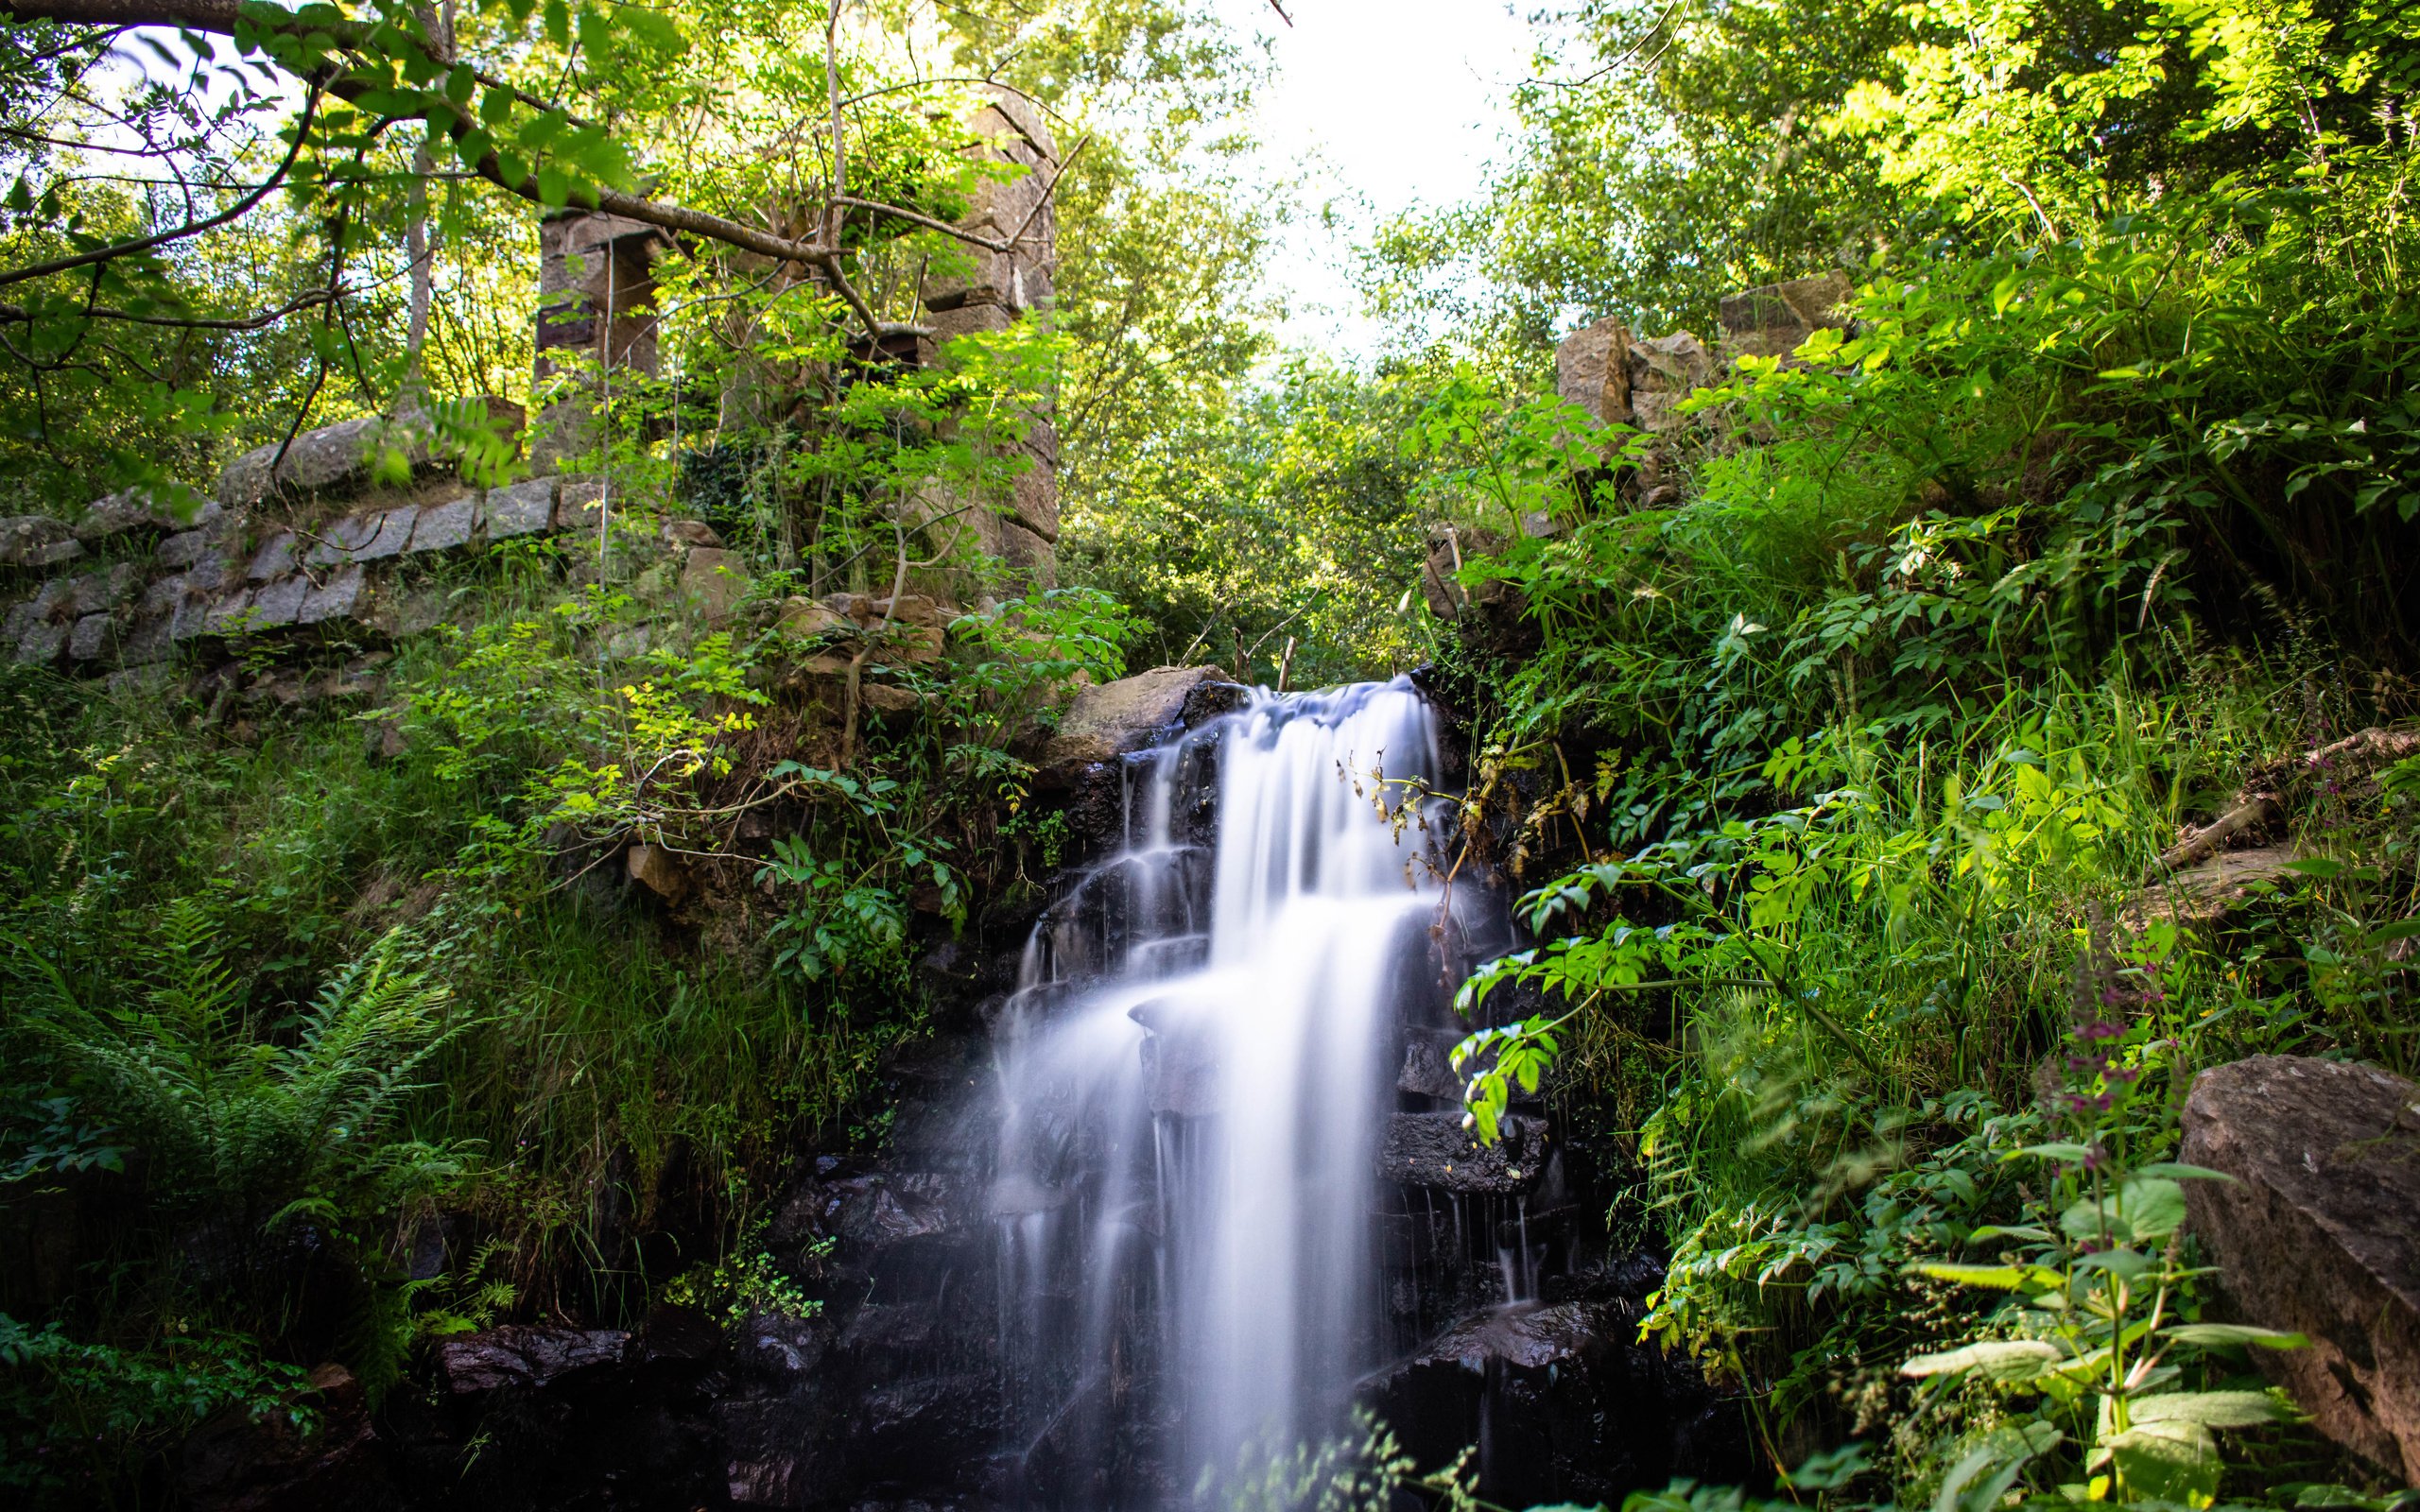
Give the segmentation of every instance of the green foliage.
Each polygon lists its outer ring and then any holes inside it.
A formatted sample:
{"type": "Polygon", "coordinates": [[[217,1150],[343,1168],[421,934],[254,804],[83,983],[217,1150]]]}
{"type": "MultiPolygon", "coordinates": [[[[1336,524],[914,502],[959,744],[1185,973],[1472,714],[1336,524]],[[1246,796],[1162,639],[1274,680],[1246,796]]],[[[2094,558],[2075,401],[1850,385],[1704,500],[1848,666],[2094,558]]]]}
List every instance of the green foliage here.
{"type": "Polygon", "coordinates": [[[1129,604],[1152,627],[1155,661],[1217,661],[1249,680],[1273,682],[1288,639],[1297,644],[1288,680],[1295,688],[1406,669],[1423,659],[1426,624],[1412,616],[1426,533],[1416,460],[1405,448],[1420,405],[1415,387],[1300,360],[1240,390],[1231,407],[1161,415],[1152,434],[1118,458],[1117,473],[1081,482],[1069,498],[1064,553],[1068,570],[1129,604]]]}
{"type": "MultiPolygon", "coordinates": [[[[702,1308],[737,1323],[756,1314],[801,1320],[817,1316],[823,1307],[821,1299],[807,1297],[801,1283],[764,1247],[763,1220],[746,1229],[722,1258],[675,1277],[663,1291],[666,1301],[702,1308]]],[[[803,1259],[810,1264],[827,1258],[837,1242],[825,1237],[805,1246],[803,1259]]]]}
{"type": "Polygon", "coordinates": [[[1423,1475],[1412,1457],[1403,1451],[1392,1431],[1364,1408],[1356,1408],[1346,1435],[1276,1450],[1253,1444],[1243,1447],[1231,1472],[1206,1466],[1195,1489],[1196,1502],[1220,1504],[1236,1512],[1380,1512],[1409,1496],[1452,1512],[1473,1512],[1491,1505],[1475,1498],[1474,1449],[1437,1469],[1423,1475]]]}
{"type": "MultiPolygon", "coordinates": [[[[1671,1256],[1644,1328],[1743,1387],[1769,1458],[1790,1434],[1829,1443],[1888,1428],[1889,1459],[1830,1491],[1980,1512],[2014,1495],[2204,1503],[2327,1460],[2242,1374],[2248,1342],[2200,1323],[2195,1255],[2179,1241],[2174,1109],[2192,1069],[2242,1053],[2287,1051],[2409,1063],[2398,939],[2414,893],[2410,816],[2395,773],[2297,786],[2295,830],[2315,855],[2204,925],[2164,916],[2141,891],[2168,838],[2247,781],[2360,725],[2398,717],[2408,637],[2406,226],[2377,213],[2406,182],[2401,150],[2338,141],[2323,116],[2328,171],[2301,178],[2208,172],[2152,209],[2111,215],[2110,163],[2069,160],[2060,236],[1996,251],[1989,205],[1934,206],[1972,232],[1871,261],[1847,330],[1818,332],[1788,360],[1745,358],[1685,405],[1697,428],[1651,440],[1512,393],[1478,361],[1440,385],[1423,421],[1439,514],[1491,521],[1499,545],[1463,556],[1466,593],[1525,612],[1541,644],[1509,664],[1474,642],[1447,651],[1488,714],[1461,818],[1472,851],[1530,887],[1518,909],[1534,940],[1464,987],[1469,1125],[1490,1138],[1510,1108],[1552,1098],[1634,1150],[1652,1196],[1622,1220],[1671,1256]],[[2092,1022],[2081,1085],[2047,1090],[2032,1063],[2083,998],[2062,991],[2074,962],[2117,1008],[2092,1022]],[[2283,632],[2260,652],[2231,646],[2252,617],[2283,632]],[[2012,1300],[1979,1319],[1970,1286],[1996,1287],[2012,1300]],[[1645,469],[1676,487],[1646,504],[1645,469]]],[[[2057,95],[2071,122],[2154,109],[2152,93],[2057,95]]],[[[1739,1497],[1684,1486],[1668,1504],[1739,1497]]]]}
{"type": "Polygon", "coordinates": [[[125,1469],[143,1455],[175,1448],[195,1426],[224,1411],[283,1418],[306,1432],[313,1422],[310,1409],[296,1402],[306,1383],[302,1368],[262,1358],[256,1340],[231,1332],[173,1331],[150,1348],[134,1349],[75,1341],[55,1324],[34,1329],[0,1313],[0,1486],[21,1494],[96,1505],[127,1491],[125,1469]]]}
{"type": "Polygon", "coordinates": [[[55,994],[14,1026],[44,1042],[90,1108],[143,1152],[145,1178],[165,1209],[201,1213],[243,1242],[302,1218],[342,1228],[437,1191],[461,1171],[458,1150],[388,1137],[407,1100],[426,1084],[412,1080],[460,1026],[446,1022],[450,990],[435,977],[417,937],[393,931],[331,977],[317,996],[274,1026],[246,1015],[244,985],[224,961],[215,926],[203,905],[181,900],[165,911],[150,979],[112,1002],[79,1003],[62,975],[48,976],[55,994]]]}

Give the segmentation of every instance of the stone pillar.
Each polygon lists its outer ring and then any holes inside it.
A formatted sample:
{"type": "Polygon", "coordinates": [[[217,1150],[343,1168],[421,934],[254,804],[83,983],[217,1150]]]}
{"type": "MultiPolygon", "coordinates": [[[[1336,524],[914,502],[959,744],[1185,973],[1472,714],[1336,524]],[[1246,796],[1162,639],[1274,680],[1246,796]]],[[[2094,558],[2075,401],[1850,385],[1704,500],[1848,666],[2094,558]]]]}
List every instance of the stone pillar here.
{"type": "MultiPolygon", "coordinates": [[[[567,371],[581,372],[593,364],[608,376],[633,370],[651,377],[656,373],[658,342],[652,262],[670,242],[668,233],[652,225],[598,212],[573,210],[553,215],[542,223],[540,288],[533,392],[544,403],[550,387],[560,387],[567,371]]],[[[546,403],[540,418],[537,455],[554,458],[594,444],[588,410],[594,401],[585,393],[546,403]]]]}
{"type": "MultiPolygon", "coordinates": [[[[960,225],[990,239],[1012,244],[1006,252],[958,244],[949,259],[927,271],[920,288],[936,353],[952,340],[976,332],[1003,332],[1020,320],[1046,318],[1056,266],[1055,209],[1043,198],[1060,168],[1052,136],[1039,112],[1020,95],[996,90],[970,125],[977,139],[968,155],[987,164],[1012,164],[1028,171],[1012,179],[983,179],[960,225]]],[[[1055,549],[1059,532],[1058,442],[1051,405],[1046,401],[1032,416],[1019,453],[1028,465],[1011,482],[1001,509],[980,507],[970,515],[981,548],[1043,587],[1055,582],[1055,549]]]]}

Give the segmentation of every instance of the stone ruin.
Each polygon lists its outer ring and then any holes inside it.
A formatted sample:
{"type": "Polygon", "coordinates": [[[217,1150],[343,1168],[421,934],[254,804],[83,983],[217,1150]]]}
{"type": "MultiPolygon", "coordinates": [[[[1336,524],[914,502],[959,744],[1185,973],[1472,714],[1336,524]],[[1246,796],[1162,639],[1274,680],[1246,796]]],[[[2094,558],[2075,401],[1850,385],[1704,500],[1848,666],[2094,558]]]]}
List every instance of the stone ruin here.
{"type": "MultiPolygon", "coordinates": [[[[1629,427],[1650,438],[1650,444],[1625,457],[1618,488],[1636,506],[1652,509],[1675,502],[1679,490],[1667,476],[1667,453],[1691,427],[1691,417],[1678,410],[1678,404],[1748,356],[1787,359],[1817,329],[1846,329],[1853,288],[1845,275],[1834,272],[1731,294],[1720,301],[1719,339],[1714,350],[1685,329],[1651,338],[1637,336],[1619,317],[1606,317],[1569,335],[1556,348],[1557,396],[1585,411],[1600,425],[1629,427]]],[[[1528,630],[1509,585],[1495,581],[1468,590],[1456,580],[1465,556],[1499,548],[1501,538],[1478,537],[1443,522],[1431,528],[1422,594],[1434,618],[1458,622],[1470,614],[1481,640],[1501,649],[1518,649],[1528,630]]],[[[1541,510],[1522,521],[1524,533],[1538,538],[1557,534],[1562,526],[1541,510]]]]}
{"type": "MultiPolygon", "coordinates": [[[[406,402],[392,415],[349,419],[237,456],[202,495],[199,510],[174,511],[136,492],[109,495],[72,518],[37,515],[0,520],[0,656],[84,677],[128,677],[168,666],[184,651],[217,657],[251,637],[312,635],[372,644],[429,627],[441,612],[419,570],[512,540],[599,533],[606,517],[626,507],[605,476],[561,472],[561,460],[587,446],[580,400],[542,411],[528,462],[537,476],[489,490],[461,485],[429,416],[406,402]]],[[[961,225],[1011,249],[972,249],[927,270],[919,290],[926,315],[867,360],[935,364],[952,340],[1043,317],[1056,266],[1055,216],[1046,198],[1060,163],[1047,126],[1022,98],[1001,91],[972,121],[969,157],[1024,174],[984,179],[961,225]]],[[[674,241],[659,228],[600,213],[571,212],[544,222],[535,375],[541,391],[568,375],[658,369],[655,261],[674,241]]],[[[1044,586],[1056,578],[1058,436],[1045,406],[1015,451],[1027,461],[1000,498],[964,500],[935,484],[917,502],[928,528],[972,531],[975,546],[1044,586]]],[[[740,559],[700,521],[665,520],[648,548],[643,581],[717,622],[747,587],[740,559]]],[[[897,620],[918,648],[937,636],[942,607],[908,594],[898,605],[842,593],[815,608],[795,600],[781,616],[792,631],[897,620]]],[[[510,433],[523,429],[519,406],[485,400],[490,424],[510,433]]]]}

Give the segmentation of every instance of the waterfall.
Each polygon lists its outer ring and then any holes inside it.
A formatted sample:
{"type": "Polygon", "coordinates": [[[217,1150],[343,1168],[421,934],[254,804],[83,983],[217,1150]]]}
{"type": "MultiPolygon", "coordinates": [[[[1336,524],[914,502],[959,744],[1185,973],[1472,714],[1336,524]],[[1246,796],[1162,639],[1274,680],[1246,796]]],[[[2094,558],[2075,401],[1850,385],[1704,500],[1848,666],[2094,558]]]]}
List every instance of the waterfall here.
{"type": "Polygon", "coordinates": [[[1445,896],[1433,853],[1439,748],[1435,715],[1406,679],[1299,696],[1253,695],[1242,708],[1128,763],[1124,845],[1056,901],[1035,928],[997,1030],[999,1115],[992,1209],[1001,1248],[1000,1344],[1017,1388],[1011,1431],[1031,1501],[1059,1506],[1138,1506],[1185,1496],[1204,1470],[1225,1469],[1259,1445],[1283,1451],[1339,1426],[1352,1383],[1381,1346],[1374,1243],[1374,1152],[1390,1109],[1403,1005],[1443,991],[1437,926],[1445,896]]]}

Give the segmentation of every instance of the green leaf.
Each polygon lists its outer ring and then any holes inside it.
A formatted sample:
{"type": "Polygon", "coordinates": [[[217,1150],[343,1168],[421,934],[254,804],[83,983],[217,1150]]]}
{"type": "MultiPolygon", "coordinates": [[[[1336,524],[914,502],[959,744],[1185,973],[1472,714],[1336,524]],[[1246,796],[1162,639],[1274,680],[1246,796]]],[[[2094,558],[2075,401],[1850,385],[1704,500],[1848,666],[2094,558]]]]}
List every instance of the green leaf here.
{"type": "Polygon", "coordinates": [[[2013,1265],[1995,1266],[1929,1263],[1923,1263],[1912,1267],[1918,1274],[1960,1284],[1980,1286],[1999,1290],[2017,1290],[2030,1284],[2040,1267],[2013,1265]]]}
{"type": "Polygon", "coordinates": [[[2310,1341],[2304,1334],[2245,1325],[2204,1323],[2176,1325],[2163,1331],[2163,1336],[2187,1344],[2204,1348],[2242,1345],[2282,1349],[2307,1347],[2310,1341]]]}
{"type": "Polygon", "coordinates": [[[2279,1420],[2285,1416],[2273,1395],[2261,1391],[2213,1391],[2193,1393],[2171,1393],[2137,1399],[2129,1404],[2129,1417],[2135,1427],[2151,1424],[2194,1424],[2208,1428],[2247,1428],[2279,1420]]]}
{"type": "Polygon", "coordinates": [[[2193,1422],[2170,1421],[2140,1424],[2101,1442],[2100,1449],[2114,1466],[2128,1499],[2154,1499],[2188,1504],[2206,1504],[2215,1494],[2221,1466],[2216,1443],[2207,1428],[2193,1422]]]}
{"type": "Polygon", "coordinates": [[[2163,1161],[2146,1164],[2136,1169],[2136,1176],[2165,1177],[2177,1180],[2206,1179],[2233,1182],[2237,1178],[2224,1172],[2191,1164],[2163,1161]]]}
{"type": "Polygon", "coordinates": [[[2137,1241],[2155,1241],[2171,1235],[2185,1221],[2187,1211],[2182,1184],[2167,1177],[2136,1176],[2124,1182],[2119,1194],[2119,1208],[2127,1227],[2137,1241]]]}
{"type": "Polygon", "coordinates": [[[2000,1239],[2017,1239],[2034,1243],[2047,1243],[2050,1237],[2048,1231],[2036,1226],[2024,1225],[2014,1226],[1986,1225],[1976,1228],[1968,1235],[1967,1242],[1971,1245],[2000,1239]]]}
{"type": "Polygon", "coordinates": [[[2022,1147],[2010,1153],[2005,1159],[2012,1160],[2022,1158],[2031,1157],[2066,1162],[2080,1162],[2085,1160],[2090,1152],[2084,1144],[2071,1143],[2051,1143],[2022,1147]]]}
{"type": "Polygon", "coordinates": [[[1993,1380],[2013,1383],[2035,1379],[2064,1358],[2056,1347],[2041,1340],[1982,1341],[1947,1351],[1916,1356],[1903,1363],[1899,1373],[1917,1378],[1979,1371],[1993,1380]]]}

